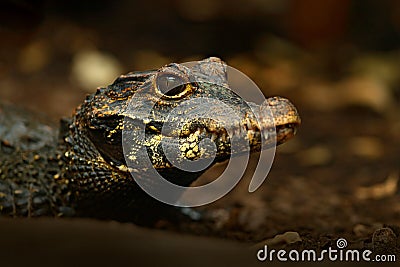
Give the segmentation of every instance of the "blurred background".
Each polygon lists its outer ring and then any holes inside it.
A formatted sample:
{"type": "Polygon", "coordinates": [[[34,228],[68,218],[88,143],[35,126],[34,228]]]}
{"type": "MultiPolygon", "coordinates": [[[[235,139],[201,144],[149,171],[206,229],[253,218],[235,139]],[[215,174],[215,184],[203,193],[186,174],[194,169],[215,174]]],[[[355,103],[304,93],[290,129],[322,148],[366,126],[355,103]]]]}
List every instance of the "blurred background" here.
{"type": "MultiPolygon", "coordinates": [[[[93,4],[78,1],[6,0],[0,2],[0,57],[0,97],[37,109],[45,108],[57,117],[69,113],[82,98],[83,92],[91,92],[98,86],[109,84],[118,75],[125,72],[159,67],[172,61],[179,62],[203,58],[207,56],[218,56],[248,75],[268,94],[276,94],[300,87],[306,83],[305,79],[321,76],[328,82],[336,82],[344,75],[353,74],[359,77],[371,75],[375,82],[383,86],[392,86],[398,83],[400,30],[400,4],[394,0],[373,1],[369,0],[327,0],[322,2],[317,0],[229,0],[117,1],[100,0],[93,4]]],[[[393,97],[399,100],[399,90],[395,88],[380,93],[380,97],[393,97]]],[[[370,101],[374,108],[383,109],[385,99],[367,100],[365,95],[360,101],[370,101]]],[[[343,99],[338,102],[355,100],[343,99]]]]}
{"type": "Polygon", "coordinates": [[[214,204],[215,228],[227,230],[220,234],[243,240],[259,241],[289,230],[299,232],[302,239],[325,240],[338,236],[346,236],[353,242],[368,242],[374,230],[387,224],[400,225],[400,200],[398,192],[400,161],[400,2],[395,0],[223,0],[119,1],[99,0],[92,3],[74,0],[47,1],[43,0],[4,0],[0,4],[0,99],[47,114],[55,119],[70,115],[88,93],[111,82],[120,74],[132,71],[158,68],[167,63],[202,59],[208,56],[218,56],[253,79],[267,96],[280,95],[289,98],[298,108],[304,122],[296,138],[278,150],[275,163],[268,179],[260,190],[249,196],[246,191],[248,183],[236,189],[234,193],[214,204]]]}

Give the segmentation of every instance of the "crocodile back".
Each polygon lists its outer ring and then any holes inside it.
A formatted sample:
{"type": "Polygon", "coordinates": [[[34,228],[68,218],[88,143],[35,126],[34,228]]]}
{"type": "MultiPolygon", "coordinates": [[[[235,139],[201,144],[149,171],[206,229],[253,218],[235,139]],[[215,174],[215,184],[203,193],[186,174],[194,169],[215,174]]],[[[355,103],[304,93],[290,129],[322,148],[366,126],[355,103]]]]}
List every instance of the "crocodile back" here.
{"type": "Polygon", "coordinates": [[[11,216],[15,217],[24,216],[53,215],[58,211],[53,207],[56,201],[52,186],[55,184],[53,180],[58,176],[57,160],[55,153],[58,131],[54,124],[43,116],[8,104],[0,103],[0,216],[11,216]]]}
{"type": "MultiPolygon", "coordinates": [[[[0,147],[8,146],[18,150],[31,151],[37,150],[47,145],[53,146],[56,141],[57,135],[57,129],[56,124],[41,114],[36,113],[4,103],[0,103],[0,147]]],[[[7,149],[1,152],[3,153],[7,153],[7,149]]]]}

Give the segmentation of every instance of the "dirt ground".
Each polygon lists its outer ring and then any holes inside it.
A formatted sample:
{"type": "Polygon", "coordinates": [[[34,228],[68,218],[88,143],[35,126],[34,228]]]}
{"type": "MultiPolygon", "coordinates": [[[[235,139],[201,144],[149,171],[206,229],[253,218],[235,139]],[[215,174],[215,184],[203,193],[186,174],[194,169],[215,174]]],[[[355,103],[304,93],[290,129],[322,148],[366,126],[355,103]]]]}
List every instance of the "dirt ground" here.
{"type": "MultiPolygon", "coordinates": [[[[165,24],[176,29],[165,37],[159,28],[151,24],[143,28],[140,24],[136,34],[125,34],[121,17],[112,23],[101,22],[105,11],[99,11],[99,16],[92,21],[86,17],[60,16],[56,13],[16,25],[11,24],[10,28],[17,27],[17,32],[2,27],[2,39],[8,41],[1,43],[0,88],[0,99],[47,114],[55,120],[63,116],[69,116],[87,93],[93,92],[96,87],[110,82],[120,73],[157,67],[170,62],[183,62],[213,55],[222,57],[229,65],[242,71],[255,81],[267,96],[279,95],[289,98],[297,107],[302,119],[302,124],[295,138],[277,149],[274,163],[266,181],[255,193],[248,193],[247,189],[258,155],[253,155],[245,176],[237,187],[225,197],[208,206],[197,208],[203,213],[204,221],[178,224],[161,221],[157,227],[163,231],[134,228],[136,234],[148,233],[155,240],[162,240],[167,232],[166,240],[175,240],[182,236],[190,239],[176,246],[176,255],[184,248],[193,249],[188,243],[197,243],[193,236],[202,240],[194,250],[208,248],[201,257],[207,258],[227,244],[215,245],[228,240],[257,250],[266,244],[271,248],[324,250],[330,247],[336,248],[338,239],[345,238],[348,249],[373,250],[375,254],[395,255],[400,259],[400,73],[400,50],[394,49],[379,50],[363,49],[349,45],[308,49],[268,33],[259,34],[250,49],[237,44],[235,49],[223,48],[236,45],[230,39],[222,46],[213,46],[214,34],[206,42],[184,27],[185,17],[165,24]],[[191,48],[181,41],[186,39],[200,41],[191,48]],[[172,43],[164,44],[170,38],[172,43]]],[[[214,179],[224,168],[224,163],[212,168],[200,179],[204,182],[214,179]]],[[[210,28],[190,24],[199,36],[210,28]]],[[[101,228],[102,222],[90,221],[102,233],[110,227],[101,228]]],[[[122,13],[121,9],[112,9],[113,14],[128,15],[128,11],[122,13]]],[[[245,26],[254,22],[242,14],[245,26]]],[[[119,240],[107,239],[107,247],[119,240]]],[[[236,257],[226,252],[225,257],[236,257]]],[[[73,231],[73,227],[67,225],[66,229],[73,231]]],[[[143,246],[152,246],[144,241],[143,246]]],[[[4,226],[12,223],[0,222],[4,226]]],[[[153,11],[160,15],[162,11],[153,11]]],[[[244,34],[239,27],[239,34],[244,34]]],[[[170,256],[175,254],[171,249],[170,256]]]]}

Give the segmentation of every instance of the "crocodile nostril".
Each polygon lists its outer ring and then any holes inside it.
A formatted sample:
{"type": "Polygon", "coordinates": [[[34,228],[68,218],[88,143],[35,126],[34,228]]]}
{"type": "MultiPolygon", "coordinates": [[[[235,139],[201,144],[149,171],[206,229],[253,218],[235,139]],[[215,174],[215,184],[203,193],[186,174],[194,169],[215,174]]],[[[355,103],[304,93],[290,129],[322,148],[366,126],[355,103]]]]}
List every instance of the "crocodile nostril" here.
{"type": "Polygon", "coordinates": [[[153,122],[149,122],[151,123],[147,123],[145,128],[146,132],[159,133],[161,133],[162,129],[162,125],[161,123],[153,122]]]}

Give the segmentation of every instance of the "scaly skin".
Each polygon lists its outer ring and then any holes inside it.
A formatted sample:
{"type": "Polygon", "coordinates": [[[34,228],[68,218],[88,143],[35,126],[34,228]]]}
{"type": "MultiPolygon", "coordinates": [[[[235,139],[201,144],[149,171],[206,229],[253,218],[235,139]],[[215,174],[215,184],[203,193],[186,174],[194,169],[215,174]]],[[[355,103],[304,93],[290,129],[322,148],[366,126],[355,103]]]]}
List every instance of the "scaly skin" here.
{"type": "MultiPolygon", "coordinates": [[[[112,85],[98,89],[96,93],[89,95],[71,118],[62,120],[59,130],[41,120],[37,121],[26,112],[4,105],[0,105],[0,215],[17,217],[54,216],[78,216],[126,220],[144,224],[157,218],[166,207],[143,192],[134,181],[131,173],[150,183],[153,179],[144,171],[144,158],[149,157],[152,165],[164,178],[176,184],[188,186],[205,171],[187,172],[177,168],[166,158],[160,140],[170,140],[179,142],[179,152],[176,161],[191,160],[210,157],[198,144],[206,138],[213,140],[217,148],[215,162],[221,162],[233,155],[240,154],[245,150],[231,151],[229,131],[235,134],[244,134],[252,152],[260,151],[262,143],[267,147],[274,145],[276,132],[276,144],[281,144],[293,136],[300,122],[300,118],[294,106],[286,99],[278,97],[268,98],[262,105],[248,104],[227,87],[226,72],[226,64],[217,58],[209,58],[190,68],[177,64],[170,64],[156,71],[138,72],[120,76],[112,85]],[[223,102],[239,114],[240,120],[224,127],[215,120],[204,118],[189,118],[185,115],[168,118],[171,110],[186,100],[206,98],[223,102]],[[260,115],[259,124],[251,109],[258,111],[267,105],[273,113],[273,118],[260,115]],[[181,121],[180,127],[164,130],[163,125],[172,121],[181,121]],[[124,130],[131,141],[124,151],[122,144],[124,130]],[[154,105],[152,113],[145,114],[143,108],[149,105],[154,105]],[[176,85],[180,82],[185,84],[167,92],[168,86],[176,85]],[[140,129],[145,130],[144,139],[139,136],[140,129]],[[266,133],[267,138],[262,139],[260,129],[266,133]]],[[[191,112],[189,107],[185,112],[191,112]]]]}

